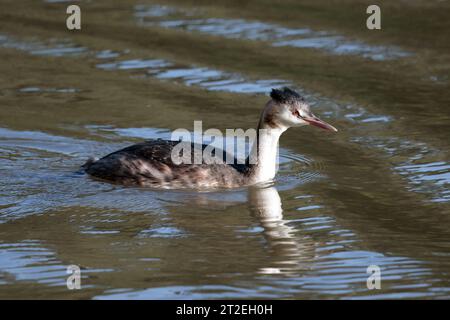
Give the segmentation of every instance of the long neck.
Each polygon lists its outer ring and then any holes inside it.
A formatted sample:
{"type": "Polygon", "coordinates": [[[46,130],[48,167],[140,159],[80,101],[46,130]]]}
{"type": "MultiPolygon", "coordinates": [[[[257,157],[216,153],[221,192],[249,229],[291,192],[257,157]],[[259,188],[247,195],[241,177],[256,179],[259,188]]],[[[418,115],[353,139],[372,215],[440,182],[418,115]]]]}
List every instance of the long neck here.
{"type": "Polygon", "coordinates": [[[257,137],[252,147],[249,159],[249,177],[252,183],[257,183],[271,180],[275,177],[277,169],[278,141],[281,135],[287,128],[273,127],[267,125],[262,121],[260,121],[257,131],[257,137]]]}

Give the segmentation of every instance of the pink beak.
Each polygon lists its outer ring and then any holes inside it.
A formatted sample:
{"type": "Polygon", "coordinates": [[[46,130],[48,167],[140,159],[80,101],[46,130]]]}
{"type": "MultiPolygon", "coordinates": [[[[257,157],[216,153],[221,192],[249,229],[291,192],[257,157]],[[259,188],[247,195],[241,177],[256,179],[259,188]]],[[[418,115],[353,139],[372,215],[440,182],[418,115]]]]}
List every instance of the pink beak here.
{"type": "Polygon", "coordinates": [[[338,131],[336,128],[315,116],[313,115],[310,117],[303,117],[303,120],[307,122],[311,125],[327,130],[336,132],[338,131]]]}

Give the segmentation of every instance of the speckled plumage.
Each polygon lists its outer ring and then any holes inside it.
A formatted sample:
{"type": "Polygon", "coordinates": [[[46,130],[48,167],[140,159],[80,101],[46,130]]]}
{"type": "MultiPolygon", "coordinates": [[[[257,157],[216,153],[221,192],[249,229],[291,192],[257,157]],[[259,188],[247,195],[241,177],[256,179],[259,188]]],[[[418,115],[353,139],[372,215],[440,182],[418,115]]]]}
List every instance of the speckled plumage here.
{"type": "MultiPolygon", "coordinates": [[[[106,180],[117,183],[128,185],[136,185],[163,188],[230,188],[245,185],[245,177],[249,167],[236,163],[229,165],[225,163],[225,153],[223,159],[218,159],[217,164],[176,164],[172,161],[171,154],[174,147],[180,141],[168,141],[159,139],[157,140],[150,140],[130,146],[110,154],[96,161],[88,161],[83,167],[88,174],[97,178],[106,180]]],[[[193,158],[194,152],[194,143],[191,148],[193,158]]],[[[202,150],[207,146],[202,145],[202,150]]]]}

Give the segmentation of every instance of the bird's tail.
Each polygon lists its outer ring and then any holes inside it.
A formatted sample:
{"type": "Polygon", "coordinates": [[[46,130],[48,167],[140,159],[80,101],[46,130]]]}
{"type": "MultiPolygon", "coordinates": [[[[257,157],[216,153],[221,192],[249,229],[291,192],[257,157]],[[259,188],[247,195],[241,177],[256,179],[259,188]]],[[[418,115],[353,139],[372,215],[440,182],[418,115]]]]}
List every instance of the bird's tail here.
{"type": "Polygon", "coordinates": [[[88,170],[91,165],[99,159],[93,157],[89,157],[85,164],[84,164],[80,167],[84,170],[88,170]]]}

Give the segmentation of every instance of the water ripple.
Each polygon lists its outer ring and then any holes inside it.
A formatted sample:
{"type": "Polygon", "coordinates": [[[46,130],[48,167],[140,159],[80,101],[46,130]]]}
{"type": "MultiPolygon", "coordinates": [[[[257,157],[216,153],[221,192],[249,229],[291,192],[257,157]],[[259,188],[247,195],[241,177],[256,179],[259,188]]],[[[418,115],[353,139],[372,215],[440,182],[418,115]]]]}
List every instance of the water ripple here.
{"type": "Polygon", "coordinates": [[[322,50],[332,54],[341,55],[357,55],[374,60],[385,60],[396,59],[410,56],[412,53],[406,51],[394,46],[380,46],[370,45],[358,40],[352,40],[345,37],[334,32],[324,31],[314,31],[309,28],[292,29],[273,24],[257,21],[249,21],[242,19],[209,18],[203,19],[190,18],[197,12],[182,10],[177,8],[157,5],[139,5],[135,7],[135,17],[140,25],[149,26],[156,26],[167,28],[179,29],[191,32],[196,32],[205,33],[232,39],[241,39],[263,41],[270,41],[274,47],[280,47],[287,46],[301,48],[309,48],[322,50]],[[169,20],[162,19],[172,15],[190,17],[187,19],[178,19],[176,18],[169,20]]]}

